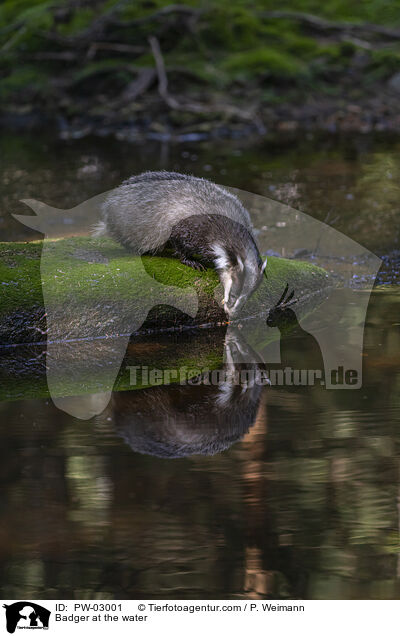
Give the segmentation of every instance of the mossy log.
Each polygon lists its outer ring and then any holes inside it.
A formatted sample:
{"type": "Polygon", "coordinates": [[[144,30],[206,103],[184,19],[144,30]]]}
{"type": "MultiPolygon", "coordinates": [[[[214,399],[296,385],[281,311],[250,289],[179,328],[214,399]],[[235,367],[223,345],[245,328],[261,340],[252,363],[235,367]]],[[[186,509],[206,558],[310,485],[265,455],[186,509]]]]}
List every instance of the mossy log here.
{"type": "MultiPolygon", "coordinates": [[[[109,239],[93,239],[81,237],[30,243],[0,243],[0,275],[2,295],[0,309],[0,400],[92,394],[113,389],[118,391],[149,386],[149,381],[140,373],[133,384],[129,367],[135,365],[164,370],[188,368],[188,376],[196,375],[196,370],[221,368],[224,361],[224,338],[227,329],[235,329],[234,325],[228,325],[221,303],[222,292],[218,277],[214,270],[196,271],[170,256],[135,257],[109,239]],[[212,331],[203,327],[215,325],[220,328],[212,331]]],[[[265,319],[270,309],[275,306],[287,286],[296,293],[296,313],[303,316],[320,303],[330,283],[326,271],[307,263],[271,257],[268,262],[266,279],[246,304],[238,326],[245,322],[241,332],[250,348],[261,351],[280,336],[277,329],[265,329],[265,319]]]]}
{"type": "MultiPolygon", "coordinates": [[[[110,239],[94,239],[83,237],[25,243],[0,243],[0,270],[1,292],[0,315],[0,345],[40,342],[50,338],[68,341],[76,339],[105,337],[182,328],[227,321],[221,302],[222,289],[216,272],[212,269],[198,272],[170,256],[151,256],[135,257],[110,239]]],[[[268,312],[278,301],[286,285],[293,291],[299,303],[305,303],[310,296],[324,291],[330,283],[326,271],[312,264],[280,258],[269,257],[264,283],[245,305],[242,318],[268,312]]]]}
{"type": "MultiPolygon", "coordinates": [[[[0,402],[37,398],[76,396],[102,392],[109,388],[109,360],[108,339],[90,342],[68,344],[65,348],[62,371],[58,378],[57,384],[53,382],[50,391],[46,374],[46,345],[41,344],[25,345],[0,349],[0,402]],[[87,361],[86,351],[95,362],[92,366],[81,364],[82,352],[87,361]]],[[[113,385],[113,391],[120,391],[146,388],[159,384],[174,383],[191,378],[206,370],[214,370],[223,366],[225,328],[221,327],[214,332],[206,329],[199,330],[195,338],[190,331],[179,333],[178,337],[172,333],[152,335],[139,335],[128,343],[125,354],[113,385]],[[170,377],[164,375],[162,383],[151,374],[154,369],[162,371],[180,369],[179,374],[171,373],[170,377]]]]}

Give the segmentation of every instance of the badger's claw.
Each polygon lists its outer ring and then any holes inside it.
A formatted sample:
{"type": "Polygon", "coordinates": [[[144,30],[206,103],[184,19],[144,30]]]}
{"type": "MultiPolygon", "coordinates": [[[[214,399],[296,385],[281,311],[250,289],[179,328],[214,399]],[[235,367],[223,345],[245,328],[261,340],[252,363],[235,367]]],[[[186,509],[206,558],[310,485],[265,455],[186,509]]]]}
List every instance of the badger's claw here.
{"type": "Polygon", "coordinates": [[[206,267],[203,264],[198,261],[192,260],[185,257],[181,257],[180,260],[183,264],[199,271],[205,271],[206,267]]]}

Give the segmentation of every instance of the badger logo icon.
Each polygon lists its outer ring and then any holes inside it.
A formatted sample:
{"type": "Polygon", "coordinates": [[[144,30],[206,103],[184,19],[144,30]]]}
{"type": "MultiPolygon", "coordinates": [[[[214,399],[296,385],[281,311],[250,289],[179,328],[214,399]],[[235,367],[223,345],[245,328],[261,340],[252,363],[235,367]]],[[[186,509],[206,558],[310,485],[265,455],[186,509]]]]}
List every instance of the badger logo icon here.
{"type": "Polygon", "coordinates": [[[30,601],[21,601],[8,605],[4,604],[3,606],[6,611],[6,626],[8,633],[13,634],[16,629],[48,629],[50,616],[51,612],[47,609],[37,604],[30,601]]]}

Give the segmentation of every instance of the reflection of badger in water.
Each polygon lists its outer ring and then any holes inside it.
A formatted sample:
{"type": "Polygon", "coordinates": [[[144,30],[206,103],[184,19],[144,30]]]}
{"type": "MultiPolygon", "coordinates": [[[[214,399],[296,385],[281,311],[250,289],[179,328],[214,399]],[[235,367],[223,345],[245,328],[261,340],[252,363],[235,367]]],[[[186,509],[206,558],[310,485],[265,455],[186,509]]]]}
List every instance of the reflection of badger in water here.
{"type": "Polygon", "coordinates": [[[114,393],[106,415],[111,416],[118,433],[135,452],[154,455],[165,458],[176,458],[196,454],[213,455],[226,449],[245,435],[256,419],[262,385],[252,380],[259,369],[258,364],[241,364],[240,355],[248,355],[247,344],[245,352],[234,335],[230,334],[225,346],[227,362],[222,375],[225,380],[217,385],[174,385],[155,387],[136,391],[114,393]],[[234,371],[249,371],[250,382],[235,384],[234,371]]]}
{"type": "Polygon", "coordinates": [[[243,437],[255,420],[258,405],[260,389],[242,392],[241,387],[236,387],[230,396],[228,404],[221,406],[215,398],[219,391],[218,387],[210,386],[175,386],[171,385],[130,392],[114,393],[112,400],[114,422],[118,432],[131,447],[136,452],[168,458],[174,458],[197,454],[210,455],[221,452],[243,437]]]}

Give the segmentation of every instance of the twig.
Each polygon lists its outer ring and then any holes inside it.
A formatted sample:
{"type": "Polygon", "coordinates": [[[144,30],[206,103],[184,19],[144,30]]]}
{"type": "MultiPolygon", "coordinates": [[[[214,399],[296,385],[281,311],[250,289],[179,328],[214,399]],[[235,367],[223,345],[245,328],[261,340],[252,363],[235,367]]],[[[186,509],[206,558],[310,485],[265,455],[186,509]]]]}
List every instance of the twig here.
{"type": "Polygon", "coordinates": [[[180,105],[177,100],[169,95],[168,88],[168,81],[164,61],[158,39],[154,36],[150,36],[148,39],[155,62],[158,79],[158,90],[160,95],[167,105],[175,109],[180,109],[180,105]]]}
{"type": "Polygon", "coordinates": [[[371,43],[361,39],[343,34],[340,39],[344,42],[350,43],[359,48],[361,48],[369,51],[377,49],[371,43]]]}
{"type": "Polygon", "coordinates": [[[219,106],[210,105],[206,105],[194,102],[188,102],[184,103],[180,102],[170,95],[168,88],[168,79],[162,54],[158,39],[154,36],[150,36],[148,40],[150,44],[155,63],[158,80],[158,90],[161,97],[171,109],[195,113],[210,114],[223,113],[230,117],[234,116],[245,121],[251,121],[257,128],[258,132],[263,133],[266,131],[262,121],[255,113],[255,106],[250,110],[246,111],[231,104],[217,105],[219,106]]]}
{"type": "Polygon", "coordinates": [[[120,43],[108,42],[93,42],[90,46],[87,52],[86,57],[88,59],[92,59],[95,57],[98,50],[107,50],[130,54],[138,55],[142,54],[146,49],[143,47],[120,43]]]}
{"type": "Polygon", "coordinates": [[[110,9],[96,19],[91,22],[90,26],[85,30],[70,38],[71,41],[78,40],[86,40],[93,37],[96,33],[103,33],[104,27],[113,22],[113,17],[122,7],[130,2],[130,0],[120,0],[116,4],[110,7],[110,9]]]}
{"type": "Polygon", "coordinates": [[[76,46],[77,43],[74,38],[64,36],[54,31],[46,31],[40,30],[36,32],[36,36],[37,35],[52,42],[56,42],[65,46],[72,46],[72,45],[76,46]]]}
{"type": "Polygon", "coordinates": [[[51,60],[58,61],[56,60],[65,61],[75,61],[79,57],[78,53],[72,51],[50,52],[42,51],[44,52],[30,53],[29,58],[37,60],[51,60]]]}
{"type": "Polygon", "coordinates": [[[18,39],[26,30],[26,26],[23,24],[3,45],[0,50],[4,52],[5,51],[9,50],[18,39]]]}
{"type": "Polygon", "coordinates": [[[128,102],[132,102],[136,100],[140,95],[147,91],[153,82],[156,76],[156,72],[152,69],[146,68],[140,70],[136,79],[128,84],[119,99],[117,104],[121,105],[128,102]]]}

